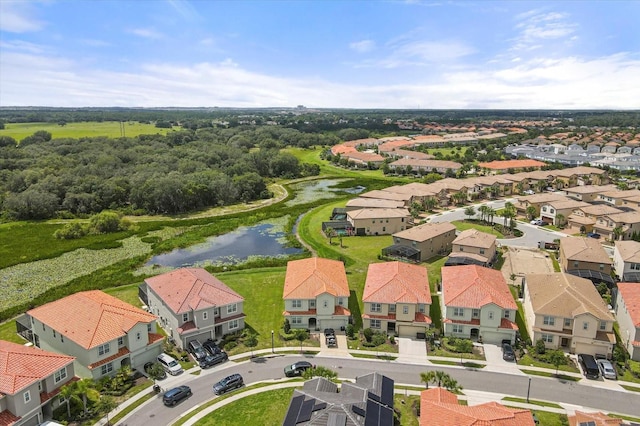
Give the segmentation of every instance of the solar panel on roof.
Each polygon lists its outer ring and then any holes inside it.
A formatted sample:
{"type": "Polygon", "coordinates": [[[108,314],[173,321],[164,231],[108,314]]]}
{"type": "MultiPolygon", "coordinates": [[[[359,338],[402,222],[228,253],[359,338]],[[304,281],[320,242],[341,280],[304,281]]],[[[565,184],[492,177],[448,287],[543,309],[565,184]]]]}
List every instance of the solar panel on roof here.
{"type": "Polygon", "coordinates": [[[389,408],[391,407],[386,407],[382,406],[380,409],[379,424],[381,426],[392,425],[394,424],[393,417],[394,414],[393,409],[389,408]]]}
{"type": "Polygon", "coordinates": [[[381,403],[389,407],[393,408],[394,390],[394,381],[384,375],[382,378],[381,403]]]}
{"type": "Polygon", "coordinates": [[[370,399],[367,403],[366,413],[364,426],[380,426],[379,420],[380,418],[380,410],[381,406],[375,402],[370,399]]]}
{"type": "Polygon", "coordinates": [[[310,420],[314,404],[315,404],[315,400],[311,399],[303,402],[297,419],[297,423],[306,422],[310,420]]]}
{"type": "Polygon", "coordinates": [[[380,397],[374,393],[373,393],[369,391],[367,393],[367,398],[370,399],[371,399],[377,402],[380,402],[380,397]]]}
{"type": "Polygon", "coordinates": [[[352,405],[352,411],[357,415],[362,416],[360,417],[365,417],[366,413],[364,409],[356,405],[352,405]]]}
{"type": "Polygon", "coordinates": [[[285,418],[283,422],[283,426],[294,426],[297,424],[298,414],[304,400],[304,396],[300,395],[292,398],[290,405],[285,418]]]}
{"type": "Polygon", "coordinates": [[[317,401],[313,408],[313,412],[324,409],[327,407],[327,403],[325,402],[317,403],[317,401]]]}
{"type": "Polygon", "coordinates": [[[578,426],[596,426],[596,425],[595,421],[590,421],[586,422],[580,422],[578,426]]]}

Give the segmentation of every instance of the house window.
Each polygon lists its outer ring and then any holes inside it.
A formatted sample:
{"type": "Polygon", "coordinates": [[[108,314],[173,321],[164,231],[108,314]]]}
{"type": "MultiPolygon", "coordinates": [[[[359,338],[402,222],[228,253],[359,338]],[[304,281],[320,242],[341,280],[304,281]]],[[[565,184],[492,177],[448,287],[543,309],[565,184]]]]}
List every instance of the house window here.
{"type": "Polygon", "coordinates": [[[494,312],[490,311],[488,313],[488,317],[489,319],[493,319],[494,317],[494,312]]]}
{"type": "Polygon", "coordinates": [[[108,363],[101,366],[101,375],[105,375],[113,371],[113,365],[112,363],[108,363]]]}
{"type": "Polygon", "coordinates": [[[583,322],[583,330],[588,330],[589,327],[589,323],[587,322],[583,322]]]}
{"type": "Polygon", "coordinates": [[[141,340],[141,333],[139,332],[136,333],[136,338],[137,340],[141,340]]]}
{"type": "Polygon", "coordinates": [[[550,208],[549,211],[552,215],[555,211],[553,208],[550,208]]]}
{"type": "Polygon", "coordinates": [[[231,321],[230,320],[228,328],[229,330],[233,330],[239,328],[239,321],[236,319],[231,321]]]}
{"type": "Polygon", "coordinates": [[[237,312],[237,304],[235,303],[227,306],[227,314],[233,313],[237,312]]]}
{"type": "Polygon", "coordinates": [[[60,334],[60,339],[63,344],[64,342],[64,338],[62,334],[60,334]]]}
{"type": "Polygon", "coordinates": [[[188,314],[186,313],[184,313],[182,319],[183,322],[187,322],[188,320],[188,314]]]}
{"type": "Polygon", "coordinates": [[[316,305],[316,301],[314,299],[310,299],[312,300],[309,300],[309,308],[311,309],[315,309],[316,305]]]}
{"type": "Polygon", "coordinates": [[[391,313],[395,313],[396,311],[396,305],[394,304],[389,304],[388,307],[388,312],[391,313]]]}
{"type": "Polygon", "coordinates": [[[46,331],[45,325],[43,322],[42,327],[43,331],[46,331]]]}
{"type": "Polygon", "coordinates": [[[24,399],[24,403],[26,404],[30,402],[31,398],[30,391],[25,391],[23,395],[24,399]]]}
{"type": "Polygon", "coordinates": [[[370,328],[375,329],[380,329],[381,327],[381,321],[376,319],[371,319],[370,322],[370,328]]]}
{"type": "Polygon", "coordinates": [[[543,324],[546,325],[554,326],[555,324],[555,317],[549,316],[544,316],[543,320],[543,324]]]}
{"type": "Polygon", "coordinates": [[[409,307],[407,306],[403,306],[403,314],[405,314],[405,315],[409,313],[409,307]]]}
{"type": "Polygon", "coordinates": [[[302,301],[300,300],[292,300],[292,302],[291,303],[293,308],[301,308],[302,306],[302,301]]]}
{"type": "Polygon", "coordinates": [[[379,303],[371,303],[370,308],[371,312],[381,312],[381,304],[379,303]]]}
{"type": "Polygon", "coordinates": [[[109,353],[110,351],[110,345],[111,344],[108,343],[98,346],[98,352],[99,356],[101,356],[109,353]]]}
{"type": "Polygon", "coordinates": [[[600,264],[599,267],[600,271],[603,271],[604,269],[604,264],[600,264]]]}
{"type": "Polygon", "coordinates": [[[385,232],[386,231],[386,227],[383,226],[382,228],[382,232],[385,232]]]}
{"type": "Polygon", "coordinates": [[[341,306],[343,306],[343,298],[339,298],[338,300],[338,304],[341,306]]]}
{"type": "Polygon", "coordinates": [[[460,252],[463,252],[464,251],[464,247],[460,246],[459,249],[460,252]]]}
{"type": "Polygon", "coordinates": [[[375,224],[375,220],[372,220],[372,224],[375,224]]]}
{"type": "Polygon", "coordinates": [[[579,262],[574,262],[573,265],[576,269],[579,265],[579,262]]]}
{"type": "Polygon", "coordinates": [[[599,329],[603,331],[607,329],[606,328],[607,325],[605,321],[601,321],[599,325],[599,329]]]}
{"type": "Polygon", "coordinates": [[[504,318],[509,319],[510,317],[510,312],[509,310],[505,310],[504,313],[504,318]]]}
{"type": "Polygon", "coordinates": [[[302,317],[291,317],[291,324],[299,325],[302,324],[302,317]]]}
{"type": "Polygon", "coordinates": [[[564,321],[564,327],[570,327],[571,325],[571,319],[569,318],[565,318],[564,321]]]}
{"type": "Polygon", "coordinates": [[[122,337],[118,337],[118,345],[119,347],[124,345],[124,338],[122,337]]]}
{"type": "Polygon", "coordinates": [[[147,332],[150,333],[152,332],[152,326],[151,324],[147,324],[147,332]]]}
{"type": "Polygon", "coordinates": [[[462,325],[454,324],[452,328],[452,332],[455,333],[463,333],[463,327],[462,325]]]}
{"type": "Polygon", "coordinates": [[[206,311],[204,312],[203,313],[203,320],[207,320],[208,318],[208,312],[206,311]]]}
{"type": "Polygon", "coordinates": [[[542,334],[541,338],[543,341],[544,342],[549,343],[553,343],[554,337],[553,335],[549,334],[542,334]]]}
{"type": "Polygon", "coordinates": [[[328,306],[328,302],[326,299],[323,304],[323,305],[326,309],[328,306]]]}
{"type": "Polygon", "coordinates": [[[419,304],[418,307],[418,312],[423,313],[425,313],[426,309],[425,304],[419,304]]]}
{"type": "Polygon", "coordinates": [[[55,372],[54,377],[54,382],[57,383],[63,380],[67,377],[67,372],[66,367],[63,367],[62,369],[55,372]]]}
{"type": "Polygon", "coordinates": [[[633,270],[639,270],[640,272],[640,264],[636,263],[632,263],[630,266],[630,269],[633,270]]]}
{"type": "Polygon", "coordinates": [[[453,311],[453,316],[460,317],[464,316],[464,308],[460,308],[456,307],[453,311]]]}
{"type": "Polygon", "coordinates": [[[214,308],[214,316],[220,316],[220,311],[218,307],[214,308]]]}
{"type": "Polygon", "coordinates": [[[480,310],[478,309],[473,309],[472,312],[472,317],[475,318],[479,318],[480,314],[480,310]]]}
{"type": "Polygon", "coordinates": [[[388,223],[390,221],[387,219],[386,218],[385,223],[388,223]]]}
{"type": "Polygon", "coordinates": [[[481,254],[485,254],[485,250],[484,249],[480,249],[479,252],[481,254]]]}
{"type": "Polygon", "coordinates": [[[54,339],[56,336],[57,338],[56,332],[57,331],[53,330],[52,329],[54,339]]]}

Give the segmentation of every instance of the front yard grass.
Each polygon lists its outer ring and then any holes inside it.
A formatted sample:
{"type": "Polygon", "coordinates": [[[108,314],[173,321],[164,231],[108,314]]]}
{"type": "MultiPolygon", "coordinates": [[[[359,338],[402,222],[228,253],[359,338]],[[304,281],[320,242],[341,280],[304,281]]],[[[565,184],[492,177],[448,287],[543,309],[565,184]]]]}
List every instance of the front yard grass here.
{"type": "Polygon", "coordinates": [[[490,225],[484,225],[479,222],[473,222],[465,220],[466,221],[455,221],[451,222],[459,231],[463,231],[469,229],[475,229],[489,234],[494,235],[498,238],[504,238],[504,235],[496,230],[490,225]]]}
{"type": "Polygon", "coordinates": [[[522,372],[526,374],[540,376],[545,377],[556,378],[560,380],[571,381],[577,382],[581,380],[581,378],[567,375],[561,374],[556,375],[555,373],[540,371],[535,370],[521,369],[522,372]]]}
{"type": "MultiPolygon", "coordinates": [[[[444,365],[459,366],[461,362],[457,361],[434,360],[430,360],[431,363],[440,365],[444,365]]],[[[471,368],[480,369],[486,367],[486,365],[472,362],[465,362],[461,365],[466,368],[471,368]]]]}
{"type": "Polygon", "coordinates": [[[7,341],[15,343],[22,344],[27,343],[21,336],[17,334],[16,325],[16,320],[10,320],[0,324],[0,340],[7,341]]]}
{"type": "MultiPolygon", "coordinates": [[[[525,353],[525,355],[521,357],[518,361],[518,365],[540,367],[549,369],[555,371],[556,367],[552,364],[540,362],[529,355],[525,353]]],[[[575,365],[562,365],[558,367],[558,371],[563,371],[576,373],[580,373],[579,369],[574,366],[575,365]]]]}
{"type": "Polygon", "coordinates": [[[555,403],[548,402],[528,399],[530,400],[528,402],[527,399],[523,398],[513,397],[505,397],[501,399],[504,401],[518,402],[521,403],[526,403],[540,406],[547,407],[562,409],[563,407],[555,403]]]}

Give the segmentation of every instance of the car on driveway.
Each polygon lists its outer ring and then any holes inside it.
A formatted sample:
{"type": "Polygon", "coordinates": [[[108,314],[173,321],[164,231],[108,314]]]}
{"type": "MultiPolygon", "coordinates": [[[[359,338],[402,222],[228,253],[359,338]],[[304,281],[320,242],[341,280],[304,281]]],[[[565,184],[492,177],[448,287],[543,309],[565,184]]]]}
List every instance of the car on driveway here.
{"type": "Polygon", "coordinates": [[[531,221],[530,224],[540,226],[544,226],[546,224],[543,220],[539,219],[535,219],[531,221]]]}
{"type": "Polygon", "coordinates": [[[588,354],[578,354],[577,358],[580,365],[586,378],[591,379],[599,379],[600,371],[595,359],[592,355],[588,354]]]}
{"type": "Polygon", "coordinates": [[[335,330],[332,328],[326,328],[325,327],[324,332],[325,337],[331,336],[335,336],[335,330]]]}
{"type": "Polygon", "coordinates": [[[601,375],[606,379],[617,380],[617,375],[616,371],[614,367],[610,361],[605,359],[599,359],[595,362],[597,362],[601,375]]]}
{"type": "Polygon", "coordinates": [[[242,376],[236,373],[226,377],[213,385],[213,390],[216,395],[220,395],[235,389],[240,388],[244,384],[242,376]]]}
{"type": "Polygon", "coordinates": [[[205,369],[227,361],[228,357],[227,353],[223,351],[212,355],[208,354],[203,358],[199,362],[199,367],[205,369]]]}
{"type": "Polygon", "coordinates": [[[293,364],[289,365],[284,368],[284,372],[286,377],[302,376],[306,370],[312,368],[312,364],[306,361],[300,361],[293,364]]]}
{"type": "Polygon", "coordinates": [[[601,235],[597,233],[589,233],[588,232],[587,237],[596,239],[600,239],[601,237],[601,235]]]}
{"type": "Polygon", "coordinates": [[[515,361],[515,353],[510,343],[503,342],[502,347],[503,360],[510,361],[515,361]]]}
{"type": "Polygon", "coordinates": [[[207,356],[207,352],[204,348],[202,344],[197,340],[193,340],[188,343],[188,351],[192,354],[194,358],[198,363],[207,356]]]}
{"type": "Polygon", "coordinates": [[[203,347],[212,355],[222,352],[222,349],[211,339],[209,339],[202,343],[203,347]]]}
{"type": "Polygon", "coordinates": [[[169,406],[175,406],[179,402],[184,399],[190,397],[192,393],[191,389],[187,386],[178,386],[167,391],[163,396],[163,401],[164,405],[169,406]]]}

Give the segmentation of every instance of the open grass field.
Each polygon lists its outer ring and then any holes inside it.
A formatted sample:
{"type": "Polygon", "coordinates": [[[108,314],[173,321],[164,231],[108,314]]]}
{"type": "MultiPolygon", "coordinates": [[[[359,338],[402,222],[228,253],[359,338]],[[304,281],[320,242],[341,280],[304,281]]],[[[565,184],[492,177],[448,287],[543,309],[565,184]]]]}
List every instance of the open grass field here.
{"type": "Polygon", "coordinates": [[[494,235],[498,238],[504,238],[503,234],[497,231],[491,226],[486,225],[482,225],[477,223],[465,221],[454,221],[450,222],[455,226],[457,230],[462,231],[469,229],[475,229],[482,232],[494,235]]]}
{"type": "MultiPolygon", "coordinates": [[[[157,128],[152,124],[143,124],[136,122],[124,122],[122,128],[120,122],[108,121],[106,122],[79,122],[67,123],[64,127],[54,123],[9,123],[5,124],[5,129],[0,130],[0,136],[8,136],[13,138],[17,141],[31,135],[37,131],[43,130],[51,133],[53,138],[76,138],[104,136],[114,138],[125,137],[134,137],[143,134],[165,134],[173,129],[157,128]]],[[[179,128],[175,128],[172,130],[179,130],[179,128]]]]}

